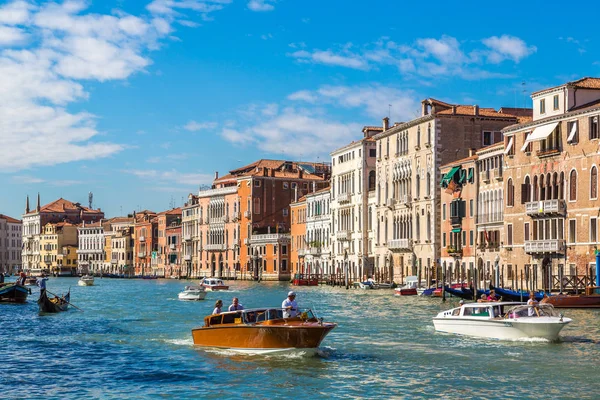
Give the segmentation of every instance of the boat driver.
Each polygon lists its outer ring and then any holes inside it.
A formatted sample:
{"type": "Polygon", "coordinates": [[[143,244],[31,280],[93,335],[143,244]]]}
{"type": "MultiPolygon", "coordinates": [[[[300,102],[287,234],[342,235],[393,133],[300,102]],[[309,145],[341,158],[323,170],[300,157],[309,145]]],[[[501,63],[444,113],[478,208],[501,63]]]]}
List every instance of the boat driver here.
{"type": "Polygon", "coordinates": [[[244,307],[240,304],[239,303],[239,299],[236,297],[235,296],[232,300],[232,304],[229,306],[228,311],[237,311],[244,310],[244,307]]]}
{"type": "Polygon", "coordinates": [[[295,300],[296,295],[294,291],[290,291],[287,298],[282,302],[282,309],[284,309],[284,312],[283,317],[286,318],[292,318],[297,316],[299,312],[298,311],[298,306],[295,300]]]}

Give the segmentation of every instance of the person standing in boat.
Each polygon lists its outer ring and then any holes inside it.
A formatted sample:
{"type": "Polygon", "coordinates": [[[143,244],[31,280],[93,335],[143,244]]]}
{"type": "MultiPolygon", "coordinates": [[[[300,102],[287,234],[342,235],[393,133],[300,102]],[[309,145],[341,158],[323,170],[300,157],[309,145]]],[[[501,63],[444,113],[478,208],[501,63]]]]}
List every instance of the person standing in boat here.
{"type": "Polygon", "coordinates": [[[47,282],[48,278],[43,277],[36,279],[36,284],[39,286],[40,290],[45,290],[46,288],[46,280],[47,282]]]}
{"type": "Polygon", "coordinates": [[[222,308],[223,304],[222,299],[221,301],[220,299],[216,301],[214,310],[213,310],[212,314],[219,314],[222,312],[222,308]]]}
{"type": "Polygon", "coordinates": [[[292,318],[297,316],[298,314],[298,306],[295,300],[296,295],[294,291],[290,291],[287,298],[282,302],[282,309],[284,309],[284,318],[292,318]]]}
{"type": "Polygon", "coordinates": [[[528,308],[528,316],[532,317],[533,316],[538,315],[539,317],[539,314],[537,310],[538,302],[535,298],[535,295],[533,291],[530,291],[529,296],[529,300],[527,301],[527,305],[531,307],[528,308]]]}
{"type": "Polygon", "coordinates": [[[239,303],[239,299],[236,297],[234,297],[232,301],[232,304],[229,306],[228,311],[237,311],[244,310],[244,307],[240,304],[239,303]]]}

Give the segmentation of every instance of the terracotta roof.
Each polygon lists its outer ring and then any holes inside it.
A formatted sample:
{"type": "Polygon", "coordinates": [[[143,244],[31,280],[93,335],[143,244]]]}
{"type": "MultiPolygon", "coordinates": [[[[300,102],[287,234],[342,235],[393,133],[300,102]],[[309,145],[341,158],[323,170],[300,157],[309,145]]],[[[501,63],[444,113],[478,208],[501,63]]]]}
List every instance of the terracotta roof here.
{"type": "Polygon", "coordinates": [[[535,92],[530,95],[534,96],[540,93],[544,92],[564,86],[579,88],[586,89],[600,89],[600,78],[590,77],[586,77],[573,81],[568,82],[564,84],[544,89],[535,92]]]}
{"type": "Polygon", "coordinates": [[[22,223],[22,221],[8,216],[3,214],[0,214],[0,219],[6,220],[9,223],[22,223]]]}
{"type": "Polygon", "coordinates": [[[114,217],[104,222],[115,223],[121,223],[132,222],[134,221],[133,218],[125,217],[114,217]]]}
{"type": "Polygon", "coordinates": [[[97,221],[95,222],[86,222],[84,225],[83,223],[79,225],[80,227],[85,228],[98,227],[102,226],[102,222],[101,221],[97,221]]]}
{"type": "Polygon", "coordinates": [[[298,172],[301,168],[301,165],[306,165],[316,167],[327,166],[323,163],[307,162],[262,159],[245,166],[231,171],[226,175],[217,179],[212,183],[222,183],[229,180],[234,180],[241,177],[260,176],[271,177],[271,171],[273,171],[274,177],[282,178],[310,180],[324,180],[321,176],[316,174],[312,174],[304,171],[301,179],[298,172]],[[269,170],[267,176],[264,175],[265,168],[269,170]]]}
{"type": "Polygon", "coordinates": [[[160,212],[156,215],[181,215],[182,213],[182,208],[178,207],[179,208],[175,208],[161,212],[160,212]]]}
{"type": "Polygon", "coordinates": [[[504,142],[500,141],[500,142],[495,143],[491,145],[484,147],[481,148],[476,150],[477,153],[481,152],[479,151],[484,151],[489,150],[495,147],[504,147],[504,142]]]}
{"type": "Polygon", "coordinates": [[[327,187],[320,189],[314,192],[307,193],[304,197],[309,196],[315,195],[319,194],[323,192],[327,192],[331,189],[330,188],[328,185],[327,187]]]}
{"type": "Polygon", "coordinates": [[[375,130],[382,131],[384,130],[382,126],[364,126],[362,130],[363,132],[367,130],[375,130]]]}
{"type": "MultiPolygon", "coordinates": [[[[101,214],[104,212],[97,210],[89,208],[62,198],[56,200],[41,207],[40,210],[42,212],[51,212],[58,213],[78,211],[82,210],[86,213],[94,213],[101,214]]],[[[36,213],[35,209],[29,213],[36,213]]]]}
{"type": "MultiPolygon", "coordinates": [[[[471,116],[475,116],[475,110],[474,106],[468,105],[455,105],[456,110],[454,113],[452,108],[440,111],[436,111],[436,115],[455,115],[464,116],[466,115],[471,116]]],[[[505,112],[496,111],[495,109],[491,108],[479,108],[477,115],[483,117],[510,118],[517,118],[517,115],[510,114],[505,112]]]]}

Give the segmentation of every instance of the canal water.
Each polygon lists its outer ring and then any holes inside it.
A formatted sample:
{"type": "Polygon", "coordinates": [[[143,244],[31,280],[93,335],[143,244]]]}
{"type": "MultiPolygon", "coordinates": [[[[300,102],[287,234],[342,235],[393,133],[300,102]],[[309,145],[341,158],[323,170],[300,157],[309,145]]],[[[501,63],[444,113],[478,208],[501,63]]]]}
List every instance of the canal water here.
{"type": "Polygon", "coordinates": [[[50,292],[63,293],[71,286],[71,299],[83,312],[72,309],[65,313],[40,316],[37,311],[37,288],[25,305],[0,304],[0,394],[3,399],[40,398],[163,399],[312,398],[324,396],[334,398],[488,398],[598,398],[597,365],[600,358],[600,311],[565,310],[564,314],[575,321],[564,329],[562,342],[485,340],[435,333],[431,319],[437,312],[455,305],[458,301],[411,297],[395,298],[390,290],[364,291],[327,287],[295,287],[300,308],[311,307],[327,320],[340,324],[324,341],[318,355],[245,356],[222,351],[208,351],[192,346],[191,332],[211,310],[219,297],[227,306],[235,295],[245,307],[280,306],[291,286],[280,283],[231,282],[232,291],[211,293],[202,302],[181,302],[176,298],[186,281],[98,279],[93,287],[78,287],[76,278],[52,278],[46,283],[50,292]]]}

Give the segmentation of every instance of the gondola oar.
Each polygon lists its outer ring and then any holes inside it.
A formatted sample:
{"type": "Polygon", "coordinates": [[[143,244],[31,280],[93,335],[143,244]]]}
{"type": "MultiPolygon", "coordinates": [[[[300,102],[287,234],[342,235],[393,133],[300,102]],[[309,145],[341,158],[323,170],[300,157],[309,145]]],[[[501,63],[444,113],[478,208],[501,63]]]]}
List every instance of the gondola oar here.
{"type": "Polygon", "coordinates": [[[83,312],[85,311],[76,306],[68,301],[66,301],[63,297],[59,296],[58,295],[53,293],[46,289],[46,292],[49,293],[54,296],[60,299],[75,308],[83,312]]]}

